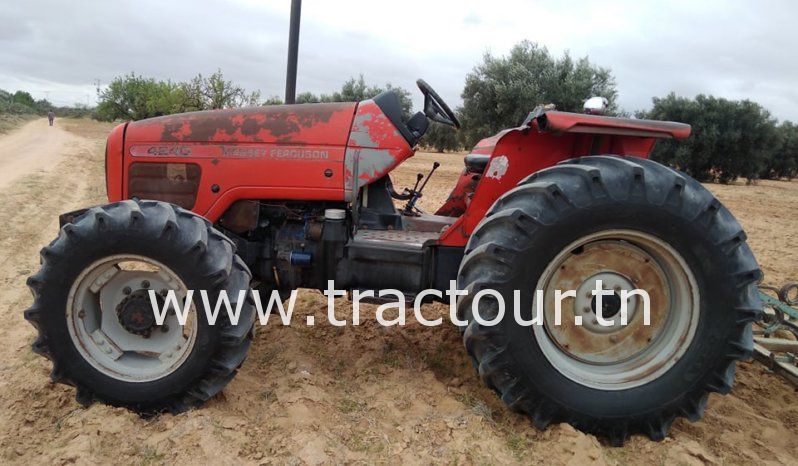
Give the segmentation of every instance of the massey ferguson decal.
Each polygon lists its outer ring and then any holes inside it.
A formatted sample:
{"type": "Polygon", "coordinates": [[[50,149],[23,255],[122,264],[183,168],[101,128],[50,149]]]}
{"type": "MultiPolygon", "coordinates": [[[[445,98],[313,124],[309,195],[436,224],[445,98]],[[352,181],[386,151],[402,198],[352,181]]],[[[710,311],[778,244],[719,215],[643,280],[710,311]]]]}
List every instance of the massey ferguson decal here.
{"type": "Polygon", "coordinates": [[[233,157],[256,158],[266,157],[274,159],[289,159],[293,160],[300,159],[318,159],[325,160],[329,158],[329,153],[325,150],[310,149],[291,147],[268,147],[256,146],[258,147],[234,145],[236,146],[220,146],[224,157],[233,157]]]}
{"type": "Polygon", "coordinates": [[[189,156],[203,158],[265,158],[277,160],[329,160],[329,151],[324,149],[286,146],[240,145],[229,145],[201,144],[188,145],[184,144],[176,144],[174,145],[135,145],[130,148],[130,154],[135,157],[184,157],[189,156]]]}

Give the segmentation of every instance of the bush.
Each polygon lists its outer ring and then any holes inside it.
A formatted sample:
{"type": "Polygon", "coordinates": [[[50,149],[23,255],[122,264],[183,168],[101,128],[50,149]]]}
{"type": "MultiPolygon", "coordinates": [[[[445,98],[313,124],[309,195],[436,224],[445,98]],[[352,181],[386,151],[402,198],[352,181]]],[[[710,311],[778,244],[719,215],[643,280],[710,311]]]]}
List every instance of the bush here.
{"type": "Polygon", "coordinates": [[[118,119],[135,120],[165,115],[185,111],[187,98],[181,85],[167,81],[157,81],[152,78],[146,78],[132,74],[114,79],[102,93],[96,111],[98,119],[106,121],[113,121],[118,119]]]}
{"type": "Polygon", "coordinates": [[[427,147],[431,148],[440,153],[447,151],[456,151],[462,148],[457,132],[453,127],[437,123],[431,122],[429,127],[421,142],[427,147]]]}
{"type": "Polygon", "coordinates": [[[461,113],[464,130],[464,142],[467,147],[505,128],[518,126],[535,106],[554,103],[558,110],[581,112],[584,101],[593,96],[603,96],[609,100],[611,113],[617,111],[616,99],[617,93],[614,79],[609,69],[594,65],[585,57],[574,61],[568,53],[559,58],[553,57],[546,48],[528,41],[523,41],[512,48],[507,57],[495,57],[488,53],[484,55],[483,60],[467,77],[462,95],[463,103],[461,113]]]}
{"type": "Polygon", "coordinates": [[[388,82],[384,87],[372,85],[367,85],[362,74],[358,79],[351,78],[344,83],[339,91],[336,91],[331,94],[322,94],[318,96],[308,92],[304,92],[297,95],[296,103],[340,102],[357,102],[371,98],[387,90],[393,90],[398,95],[403,112],[406,117],[410,115],[412,108],[412,101],[409,93],[405,88],[393,86],[388,82]]]}
{"type": "Polygon", "coordinates": [[[653,159],[680,169],[700,181],[715,181],[726,183],[742,176],[753,182],[764,172],[777,149],[778,140],[776,122],[764,108],[749,100],[735,101],[710,96],[700,95],[693,99],[681,98],[672,93],[664,98],[654,98],[652,110],[637,114],[642,117],[660,120],[669,120],[687,123],[692,126],[692,134],[688,139],[680,141],[676,140],[658,142],[652,154],[653,159]]]}
{"type": "Polygon", "coordinates": [[[138,76],[133,73],[113,80],[100,96],[100,101],[96,110],[98,119],[109,121],[120,119],[136,120],[184,112],[238,107],[258,104],[259,92],[248,93],[241,87],[225,79],[218,69],[214,74],[206,78],[199,74],[189,82],[177,83],[138,76]]]}
{"type": "Polygon", "coordinates": [[[44,99],[36,101],[28,92],[22,91],[17,91],[13,94],[0,89],[0,115],[46,115],[53,106],[50,102],[44,99]]]}
{"type": "Polygon", "coordinates": [[[792,179],[798,176],[798,126],[788,121],[779,125],[776,130],[777,134],[775,145],[776,147],[771,156],[766,162],[765,167],[761,173],[761,177],[767,179],[774,179],[783,178],[792,179]]]}

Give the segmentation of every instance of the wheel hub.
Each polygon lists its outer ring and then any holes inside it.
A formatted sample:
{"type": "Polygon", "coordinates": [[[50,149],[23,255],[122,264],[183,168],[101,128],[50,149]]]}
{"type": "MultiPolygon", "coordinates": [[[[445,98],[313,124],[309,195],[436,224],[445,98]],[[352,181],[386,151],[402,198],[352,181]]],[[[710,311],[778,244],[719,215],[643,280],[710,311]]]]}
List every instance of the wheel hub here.
{"type": "Polygon", "coordinates": [[[97,261],[89,266],[80,274],[71,288],[66,310],[69,333],[81,355],[99,371],[113,378],[130,382],[145,382],[159,379],[175,371],[190,354],[196,340],[197,330],[196,308],[191,303],[185,325],[180,324],[175,312],[167,313],[162,326],[157,325],[149,296],[149,289],[157,291],[157,305],[164,310],[164,296],[168,290],[173,290],[179,303],[185,301],[188,288],[170,268],[147,257],[131,255],[114,255],[97,261]]]}
{"type": "MultiPolygon", "coordinates": [[[[638,304],[638,298],[634,295],[628,296],[622,301],[622,291],[628,292],[636,288],[633,280],[619,271],[602,271],[583,280],[576,290],[577,295],[574,301],[573,314],[581,317],[582,326],[588,331],[603,334],[609,334],[621,330],[624,326],[620,315],[622,308],[623,301],[626,301],[627,317],[627,323],[632,320],[637,312],[638,304]],[[592,293],[597,289],[613,292],[609,295],[605,294],[601,297],[602,310],[601,315],[605,322],[610,321],[610,325],[603,325],[599,322],[597,310],[598,296],[592,293]],[[597,287],[600,281],[602,287],[597,287]]],[[[610,253],[612,250],[596,251],[591,248],[587,253],[581,252],[587,256],[577,258],[570,267],[572,273],[587,274],[591,263],[595,264],[606,259],[603,255],[610,253]]],[[[566,271],[570,268],[566,266],[566,271]]]]}
{"type": "Polygon", "coordinates": [[[629,230],[610,230],[590,235],[569,245],[554,258],[541,276],[536,289],[543,290],[543,326],[534,326],[533,331],[544,354],[561,373],[587,386],[605,389],[620,389],[640,385],[654,378],[674,364],[689,345],[697,325],[698,311],[697,287],[690,271],[679,254],[666,243],[648,234],[629,230]],[[560,324],[556,320],[555,291],[576,290],[576,296],[562,299],[560,324]],[[646,326],[643,298],[633,292],[640,289],[648,294],[649,320],[646,326]],[[593,290],[604,290],[601,299],[601,322],[597,313],[599,302],[593,290]],[[626,308],[626,323],[622,320],[624,304],[626,308]]]}
{"type": "MultiPolygon", "coordinates": [[[[155,327],[156,323],[148,291],[143,289],[139,289],[132,293],[121,301],[116,309],[118,319],[123,328],[129,332],[138,335],[148,338],[155,327]]],[[[163,306],[163,300],[158,294],[156,300],[161,309],[163,306]]]]}

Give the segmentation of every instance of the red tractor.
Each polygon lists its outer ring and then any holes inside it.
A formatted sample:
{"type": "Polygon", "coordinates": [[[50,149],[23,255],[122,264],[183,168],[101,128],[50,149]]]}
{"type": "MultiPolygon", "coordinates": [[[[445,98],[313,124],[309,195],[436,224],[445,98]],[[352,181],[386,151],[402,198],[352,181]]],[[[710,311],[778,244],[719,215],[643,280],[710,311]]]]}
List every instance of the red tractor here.
{"type": "MultiPolygon", "coordinates": [[[[412,155],[431,121],[459,127],[458,118],[427,83],[417,81],[424,98],[424,110],[406,118],[392,90],[358,103],[330,103],[209,111],[167,116],[118,125],[109,135],[105,156],[108,204],[63,214],[59,236],[41,251],[42,268],[27,281],[36,299],[24,316],[40,331],[32,349],[53,361],[52,380],[76,386],[79,403],[97,400],[146,413],[186,410],[211,398],[233,379],[249,348],[256,314],[252,295],[246,298],[237,323],[222,314],[211,326],[195,295],[187,322],[180,326],[171,313],[160,325],[154,320],[149,291],[161,302],[171,289],[185,301],[187,290],[208,290],[211,303],[226,291],[235,305],[238,290],[278,291],[283,297],[296,288],[324,289],[330,279],[342,290],[399,289],[410,300],[423,290],[447,291],[453,279],[462,292],[456,303],[465,347],[481,379],[513,410],[527,414],[538,428],[561,421],[621,443],[633,432],[661,441],[675,417],[701,418],[709,392],[727,393],[732,387],[736,361],[752,352],[751,322],[762,312],[755,285],[761,274],[738,221],[708,190],[684,174],[647,159],[657,139],[687,138],[689,125],[535,109],[522,124],[480,141],[465,158],[465,167],[447,202],[433,215],[415,207],[424,187],[395,191],[389,173],[412,155]],[[517,289],[523,318],[542,317],[542,325],[523,326],[508,312],[496,326],[484,323],[500,313],[496,295],[483,295],[473,312],[476,292],[493,289],[510,304],[517,289]],[[650,295],[650,322],[645,326],[639,296],[620,298],[624,289],[643,289],[650,295]],[[597,325],[597,299],[591,292],[600,280],[609,293],[600,306],[611,325],[597,325]],[[557,326],[553,313],[556,290],[576,290],[562,301],[562,322],[557,326]],[[626,326],[616,317],[623,304],[629,310],[626,326]],[[542,305],[533,306],[534,290],[543,290],[542,305]]],[[[440,293],[425,299],[450,301],[440,293]]]]}

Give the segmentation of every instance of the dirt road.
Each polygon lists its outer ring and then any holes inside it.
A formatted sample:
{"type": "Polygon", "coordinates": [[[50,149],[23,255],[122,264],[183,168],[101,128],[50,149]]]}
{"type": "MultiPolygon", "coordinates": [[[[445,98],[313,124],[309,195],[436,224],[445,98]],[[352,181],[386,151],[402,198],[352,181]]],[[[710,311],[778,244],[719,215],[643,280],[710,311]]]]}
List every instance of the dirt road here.
{"type": "Polygon", "coordinates": [[[0,137],[0,189],[4,188],[12,181],[22,176],[39,171],[47,171],[55,167],[65,149],[80,142],[80,138],[62,129],[60,119],[54,127],[49,127],[47,119],[38,119],[25,124],[20,128],[6,135],[0,137]]]}
{"type": "MultiPolygon", "coordinates": [[[[176,416],[165,415],[145,420],[125,410],[97,404],[85,409],[74,401],[74,388],[49,383],[50,364],[28,349],[36,331],[21,317],[31,298],[24,281],[38,266],[38,250],[56,235],[58,213],[104,201],[102,145],[110,126],[91,122],[62,120],[52,138],[64,138],[52,147],[55,167],[45,172],[39,167],[20,171],[0,191],[0,316],[0,459],[1,463],[154,464],[265,464],[372,463],[541,464],[795,464],[798,457],[798,396],[794,388],[756,363],[741,363],[735,388],[729,396],[711,396],[705,418],[699,422],[676,421],[668,438],[658,444],[636,435],[622,448],[613,448],[564,424],[539,432],[524,418],[508,411],[490,390],[483,387],[466,357],[457,331],[450,327],[426,328],[409,319],[406,328],[386,331],[375,324],[372,306],[363,311],[361,326],[339,328],[326,324],[324,296],[304,289],[298,299],[295,321],[300,322],[313,313],[317,326],[260,327],[248,359],[235,381],[203,408],[176,416]]],[[[798,280],[798,266],[793,255],[798,224],[790,210],[798,201],[798,182],[763,182],[758,185],[708,186],[736,213],[749,233],[749,241],[769,277],[798,280]]],[[[421,204],[431,209],[443,199],[462,165],[462,155],[419,154],[399,170],[393,183],[399,188],[413,182],[416,171],[426,172],[434,159],[443,163],[421,204]]],[[[429,320],[447,311],[444,306],[432,306],[424,313],[429,320]]],[[[25,149],[26,153],[43,144],[35,137],[25,149]]],[[[0,137],[0,148],[9,144],[5,138],[20,138],[19,133],[0,137]]],[[[348,307],[343,300],[337,307],[342,318],[348,307]]],[[[3,148],[0,157],[10,156],[3,148]]]]}

